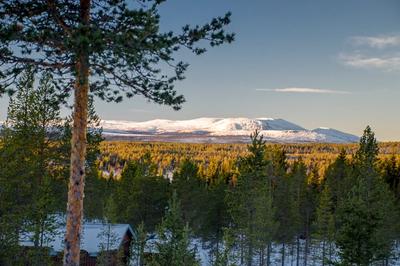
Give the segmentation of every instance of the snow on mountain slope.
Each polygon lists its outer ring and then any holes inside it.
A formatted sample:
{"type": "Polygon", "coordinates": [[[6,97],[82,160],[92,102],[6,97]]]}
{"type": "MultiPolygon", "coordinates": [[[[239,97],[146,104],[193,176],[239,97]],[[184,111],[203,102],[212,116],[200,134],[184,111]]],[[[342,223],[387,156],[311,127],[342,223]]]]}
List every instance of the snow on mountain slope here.
{"type": "Polygon", "coordinates": [[[175,132],[190,132],[201,131],[212,133],[228,133],[236,131],[253,131],[257,129],[260,130],[304,130],[304,128],[289,122],[282,119],[262,118],[257,119],[239,118],[197,118],[199,119],[185,120],[165,120],[159,119],[142,122],[136,122],[109,120],[103,121],[102,127],[106,129],[121,131],[133,131],[158,133],[175,132]]]}
{"type": "Polygon", "coordinates": [[[358,137],[354,135],[342,132],[335,129],[328,128],[324,127],[320,127],[311,131],[322,135],[328,140],[333,140],[333,142],[338,143],[357,142],[359,141],[359,137],[358,137]]]}
{"type": "Polygon", "coordinates": [[[226,137],[231,137],[232,142],[241,141],[247,137],[257,128],[267,141],[280,142],[317,142],[340,143],[357,142],[359,137],[333,129],[325,128],[319,128],[312,130],[308,130],[300,126],[282,119],[264,118],[248,119],[250,118],[198,118],[190,120],[167,120],[159,119],[142,122],[137,122],[110,120],[106,120],[102,122],[103,129],[106,136],[116,136],[137,137],[146,137],[145,140],[151,140],[150,136],[170,136],[175,141],[189,142],[193,140],[196,142],[202,139],[205,142],[220,142],[218,141],[229,142],[226,137]]]}

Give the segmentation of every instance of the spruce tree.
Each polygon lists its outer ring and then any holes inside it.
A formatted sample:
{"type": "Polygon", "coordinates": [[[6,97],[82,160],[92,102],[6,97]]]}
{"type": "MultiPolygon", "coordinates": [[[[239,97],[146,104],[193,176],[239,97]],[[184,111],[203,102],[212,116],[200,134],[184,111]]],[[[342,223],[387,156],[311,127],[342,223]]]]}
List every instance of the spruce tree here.
{"type": "Polygon", "coordinates": [[[135,234],[131,242],[130,252],[130,256],[128,265],[131,266],[141,266],[145,265],[146,261],[145,260],[145,250],[149,239],[148,236],[147,232],[146,232],[144,223],[140,223],[137,227],[135,231],[135,234]]]}
{"type": "Polygon", "coordinates": [[[366,192],[368,187],[366,180],[358,180],[352,189],[346,203],[342,205],[339,211],[340,226],[337,238],[337,244],[340,249],[340,255],[343,263],[362,265],[369,265],[373,263],[389,257],[392,251],[393,240],[393,220],[389,218],[395,215],[390,211],[395,211],[390,204],[391,197],[387,197],[387,190],[383,187],[379,185],[372,191],[366,192]],[[370,195],[366,199],[366,194],[370,195]]]}
{"type": "Polygon", "coordinates": [[[170,201],[165,215],[157,230],[158,241],[156,244],[156,249],[157,251],[150,265],[159,266],[169,265],[180,266],[190,266],[199,265],[194,248],[191,245],[191,236],[190,229],[187,223],[185,224],[182,218],[182,214],[180,204],[176,192],[174,192],[170,201]]]}
{"type": "Polygon", "coordinates": [[[57,188],[60,178],[57,168],[60,157],[57,151],[61,134],[60,125],[59,108],[51,76],[48,72],[42,76],[37,87],[34,86],[34,73],[30,68],[17,84],[20,88],[16,96],[11,98],[7,117],[6,128],[3,133],[3,146],[1,152],[2,161],[7,165],[0,165],[2,169],[0,176],[1,187],[8,188],[3,191],[2,196],[7,198],[9,206],[0,211],[2,218],[9,221],[8,217],[13,216],[14,236],[10,236],[14,241],[24,234],[29,235],[34,247],[30,253],[30,264],[35,265],[43,265],[47,252],[44,248],[51,239],[56,227],[56,219],[54,215],[56,208],[57,188]]]}
{"type": "Polygon", "coordinates": [[[393,154],[390,158],[383,161],[381,168],[381,174],[383,178],[383,179],[388,185],[390,189],[395,195],[397,200],[399,200],[400,198],[400,167],[397,162],[396,158],[397,157],[393,154]]]}
{"type": "Polygon", "coordinates": [[[332,262],[332,253],[331,255],[332,246],[335,240],[335,223],[333,211],[333,207],[332,196],[329,187],[325,186],[323,190],[319,196],[318,206],[316,210],[316,218],[314,224],[314,232],[313,237],[318,241],[321,246],[322,251],[320,256],[322,266],[327,265],[332,262]]]}
{"type": "Polygon", "coordinates": [[[343,263],[362,265],[368,265],[372,263],[389,257],[392,250],[394,234],[394,221],[397,216],[396,210],[394,207],[394,198],[387,186],[377,173],[376,168],[376,164],[378,152],[378,146],[373,132],[370,127],[367,127],[360,141],[359,148],[355,154],[352,177],[353,179],[353,185],[350,190],[345,199],[338,207],[338,220],[340,225],[337,237],[337,244],[340,250],[341,259],[343,263]]]}
{"type": "Polygon", "coordinates": [[[290,222],[294,232],[296,240],[296,265],[300,265],[300,240],[301,236],[307,236],[308,233],[312,210],[312,206],[309,206],[309,201],[307,197],[307,169],[304,163],[300,157],[299,159],[295,161],[289,174],[289,194],[291,194],[291,211],[292,209],[291,218],[292,218],[290,222]]]}
{"type": "Polygon", "coordinates": [[[256,200],[255,205],[254,230],[255,232],[253,237],[254,239],[255,246],[258,250],[259,260],[259,265],[271,265],[271,249],[274,237],[278,227],[278,223],[275,219],[275,215],[276,209],[275,204],[273,197],[272,188],[270,183],[266,182],[260,186],[257,191],[259,194],[256,200]]]}
{"type": "Polygon", "coordinates": [[[221,247],[224,240],[224,232],[225,228],[228,228],[231,222],[230,216],[228,210],[227,202],[225,200],[228,188],[227,181],[221,171],[218,171],[218,178],[215,178],[213,182],[207,186],[207,189],[204,194],[203,201],[197,208],[201,208],[202,217],[200,221],[201,225],[199,234],[205,242],[209,244],[210,252],[210,256],[212,261],[220,257],[221,247]]]}
{"type": "Polygon", "coordinates": [[[379,149],[375,135],[370,126],[367,126],[363,133],[363,135],[360,139],[359,143],[359,147],[356,153],[354,158],[356,163],[359,168],[365,167],[368,170],[373,170],[373,166],[374,167],[377,160],[377,156],[379,152],[379,149]]]}
{"type": "Polygon", "coordinates": [[[184,218],[184,221],[188,223],[191,228],[196,232],[200,230],[202,225],[201,221],[205,213],[202,212],[203,208],[206,190],[206,183],[200,178],[199,174],[199,170],[196,164],[189,160],[184,160],[181,165],[174,174],[172,180],[172,187],[176,192],[181,204],[182,213],[184,218]]]}
{"type": "Polygon", "coordinates": [[[296,234],[295,217],[297,211],[295,202],[295,196],[292,190],[291,179],[288,174],[288,166],[286,152],[282,149],[277,149],[275,148],[271,155],[273,170],[273,174],[275,182],[274,196],[276,203],[276,212],[275,216],[278,223],[278,227],[275,236],[275,240],[282,245],[281,250],[281,266],[287,265],[285,263],[287,245],[292,242],[296,234]]]}
{"type": "Polygon", "coordinates": [[[311,167],[310,173],[307,178],[306,183],[306,188],[304,198],[304,203],[302,208],[303,214],[303,220],[304,220],[303,224],[304,230],[303,228],[304,233],[303,234],[305,239],[304,256],[304,265],[307,265],[310,251],[312,247],[312,239],[311,237],[313,233],[312,228],[313,230],[312,223],[314,222],[318,203],[318,196],[320,193],[320,182],[318,170],[315,165],[311,167]]]}
{"type": "Polygon", "coordinates": [[[112,197],[109,197],[105,204],[104,209],[104,215],[102,221],[102,228],[97,237],[99,240],[99,244],[98,246],[99,250],[99,254],[96,260],[96,265],[102,266],[106,266],[114,264],[121,265],[121,258],[119,258],[119,251],[114,251],[113,248],[119,246],[121,240],[119,240],[116,233],[113,229],[113,226],[116,222],[117,216],[115,203],[112,197]]]}
{"type": "Polygon", "coordinates": [[[235,265],[236,258],[234,250],[235,244],[235,240],[234,233],[229,228],[225,228],[223,231],[223,242],[222,252],[218,253],[214,263],[212,264],[215,266],[235,266],[236,264],[235,265]]]}
{"type": "Polygon", "coordinates": [[[164,211],[168,203],[168,199],[170,194],[170,184],[168,180],[161,176],[156,176],[156,166],[151,162],[150,154],[146,154],[137,161],[128,162],[126,167],[123,172],[120,179],[115,182],[115,192],[113,196],[115,201],[118,215],[118,221],[128,222],[133,228],[143,222],[148,232],[152,232],[160,222],[164,214],[164,211]]]}
{"type": "Polygon", "coordinates": [[[329,188],[331,196],[331,200],[333,205],[332,207],[334,212],[336,211],[337,207],[344,199],[352,185],[351,170],[352,172],[351,166],[346,158],[346,152],[343,148],[339,155],[333,163],[329,165],[326,171],[324,176],[323,185],[329,188]]]}
{"type": "Polygon", "coordinates": [[[268,167],[269,163],[266,159],[266,147],[262,136],[256,131],[251,137],[251,144],[247,146],[249,154],[240,160],[239,165],[239,176],[236,184],[227,196],[227,202],[236,233],[237,238],[240,239],[244,256],[241,256],[241,264],[252,265],[255,252],[260,250],[260,257],[264,258],[264,251],[271,242],[275,230],[274,217],[274,209],[272,199],[272,178],[268,174],[268,167]]]}
{"type": "Polygon", "coordinates": [[[1,133],[2,141],[2,146],[0,152],[0,186],[2,190],[0,194],[0,238],[2,241],[0,243],[0,264],[11,265],[16,264],[19,259],[19,243],[20,233],[27,231],[23,226],[23,221],[27,220],[27,213],[30,213],[30,203],[32,198],[31,185],[28,174],[34,170],[33,142],[30,141],[32,131],[29,126],[29,114],[32,108],[30,108],[33,96],[29,94],[33,90],[34,74],[32,71],[26,71],[22,77],[18,80],[18,86],[20,89],[18,94],[21,98],[17,97],[12,100],[9,109],[9,122],[6,122],[1,133]]]}

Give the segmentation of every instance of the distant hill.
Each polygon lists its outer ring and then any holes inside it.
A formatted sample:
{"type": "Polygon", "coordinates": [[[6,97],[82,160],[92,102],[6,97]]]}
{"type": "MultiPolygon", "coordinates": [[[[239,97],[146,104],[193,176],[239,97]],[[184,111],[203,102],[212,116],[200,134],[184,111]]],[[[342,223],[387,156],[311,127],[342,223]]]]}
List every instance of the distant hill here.
{"type": "Polygon", "coordinates": [[[309,142],[320,143],[349,143],[358,142],[359,137],[334,129],[321,127],[313,130],[306,129],[298,125],[282,119],[266,118],[200,118],[189,120],[165,120],[159,119],[143,122],[139,122],[112,120],[108,120],[102,121],[103,133],[107,139],[122,139],[144,141],[171,141],[175,142],[216,143],[225,143],[248,142],[250,134],[257,129],[263,135],[265,140],[270,142],[285,143],[305,143],[309,142]]]}

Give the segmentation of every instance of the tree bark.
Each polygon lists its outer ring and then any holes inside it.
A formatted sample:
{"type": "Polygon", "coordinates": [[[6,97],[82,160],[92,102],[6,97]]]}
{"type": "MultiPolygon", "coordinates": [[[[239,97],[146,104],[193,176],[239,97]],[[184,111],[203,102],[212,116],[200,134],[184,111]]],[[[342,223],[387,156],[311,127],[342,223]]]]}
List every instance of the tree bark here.
{"type": "MultiPolygon", "coordinates": [[[[71,156],[70,175],[67,210],[67,224],[65,240],[64,261],[64,265],[68,265],[75,266],[79,265],[80,241],[81,228],[83,212],[84,182],[85,167],[86,145],[87,116],[88,90],[88,78],[82,83],[80,78],[76,81],[75,90],[75,96],[73,120],[72,138],[71,143],[71,156]]],[[[77,66],[80,72],[88,72],[82,64],[78,62],[77,66]]]]}
{"type": "Polygon", "coordinates": [[[327,241],[323,240],[322,247],[322,266],[325,266],[326,248],[326,242],[327,241]]]}
{"type": "Polygon", "coordinates": [[[241,234],[240,239],[240,264],[243,265],[244,263],[244,247],[243,238],[243,234],[241,234]]]}
{"type": "Polygon", "coordinates": [[[308,265],[308,261],[309,245],[309,229],[307,224],[306,229],[306,236],[305,240],[304,255],[304,266],[307,266],[308,265]]]}
{"type": "Polygon", "coordinates": [[[297,235],[296,246],[296,266],[299,266],[300,260],[300,243],[299,238],[297,235]]]}
{"type": "Polygon", "coordinates": [[[254,211],[252,210],[250,210],[250,217],[249,232],[248,247],[247,262],[247,266],[252,266],[253,256],[253,243],[254,235],[253,237],[254,232],[253,225],[253,220],[254,214],[253,216],[254,211]]]}
{"type": "Polygon", "coordinates": [[[271,256],[271,242],[268,242],[267,249],[267,261],[266,265],[269,266],[270,266],[271,256]]]}
{"type": "MultiPolygon", "coordinates": [[[[76,77],[74,92],[74,104],[73,123],[71,145],[70,178],[69,184],[67,210],[67,221],[64,252],[64,266],[78,266],[80,261],[80,249],[81,229],[83,214],[84,182],[86,149],[86,141],[88,106],[89,80],[89,61],[87,44],[82,44],[77,53],[76,72],[76,77]]],[[[80,0],[80,17],[83,25],[88,25],[90,16],[90,0],[80,0]]]]}

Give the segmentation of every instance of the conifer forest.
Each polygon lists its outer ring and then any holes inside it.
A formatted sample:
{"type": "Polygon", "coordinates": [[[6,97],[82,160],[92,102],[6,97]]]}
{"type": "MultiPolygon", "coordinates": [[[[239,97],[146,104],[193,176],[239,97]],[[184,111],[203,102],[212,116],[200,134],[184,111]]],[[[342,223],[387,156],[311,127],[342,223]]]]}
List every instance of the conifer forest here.
{"type": "Polygon", "coordinates": [[[371,36],[356,35],[376,33],[359,28],[358,21],[373,22],[377,32],[383,20],[390,33],[394,8],[381,10],[380,7],[395,6],[393,1],[350,0],[325,3],[314,1],[255,1],[251,3],[232,1],[100,0],[0,0],[0,266],[94,265],[167,266],[303,266],[309,265],[378,266],[400,265],[400,148],[398,123],[390,116],[398,114],[390,98],[398,98],[398,81],[400,36],[391,33],[371,36]],[[341,125],[355,135],[324,127],[310,130],[282,119],[263,118],[247,119],[244,115],[256,117],[269,108],[275,108],[273,114],[284,112],[312,127],[325,114],[328,124],[341,125]],[[317,65],[315,58],[333,58],[321,52],[333,47],[339,31],[355,31],[340,44],[347,52],[340,52],[328,72],[322,74],[327,63],[317,65]],[[233,119],[207,118],[183,120],[214,112],[219,117],[235,114],[233,119]],[[313,27],[320,23],[334,28],[329,36],[313,27]],[[297,64],[316,35],[319,41],[312,43],[312,55],[297,64]],[[329,84],[316,87],[278,87],[306,82],[310,84],[329,84]],[[327,10],[340,11],[340,22],[327,15],[327,10]],[[208,89],[205,79],[229,90],[208,89]],[[188,87],[186,99],[181,93],[180,83],[188,87]],[[245,92],[238,89],[243,83],[250,84],[245,92]],[[363,17],[374,12],[386,15],[363,17]],[[182,18],[188,18],[189,24],[180,24],[182,18]],[[272,64],[258,65],[261,59],[272,64]],[[189,69],[189,63],[194,65],[194,74],[189,69]],[[297,21],[291,20],[304,13],[297,21]],[[383,90],[373,89],[378,84],[383,90]]]}

